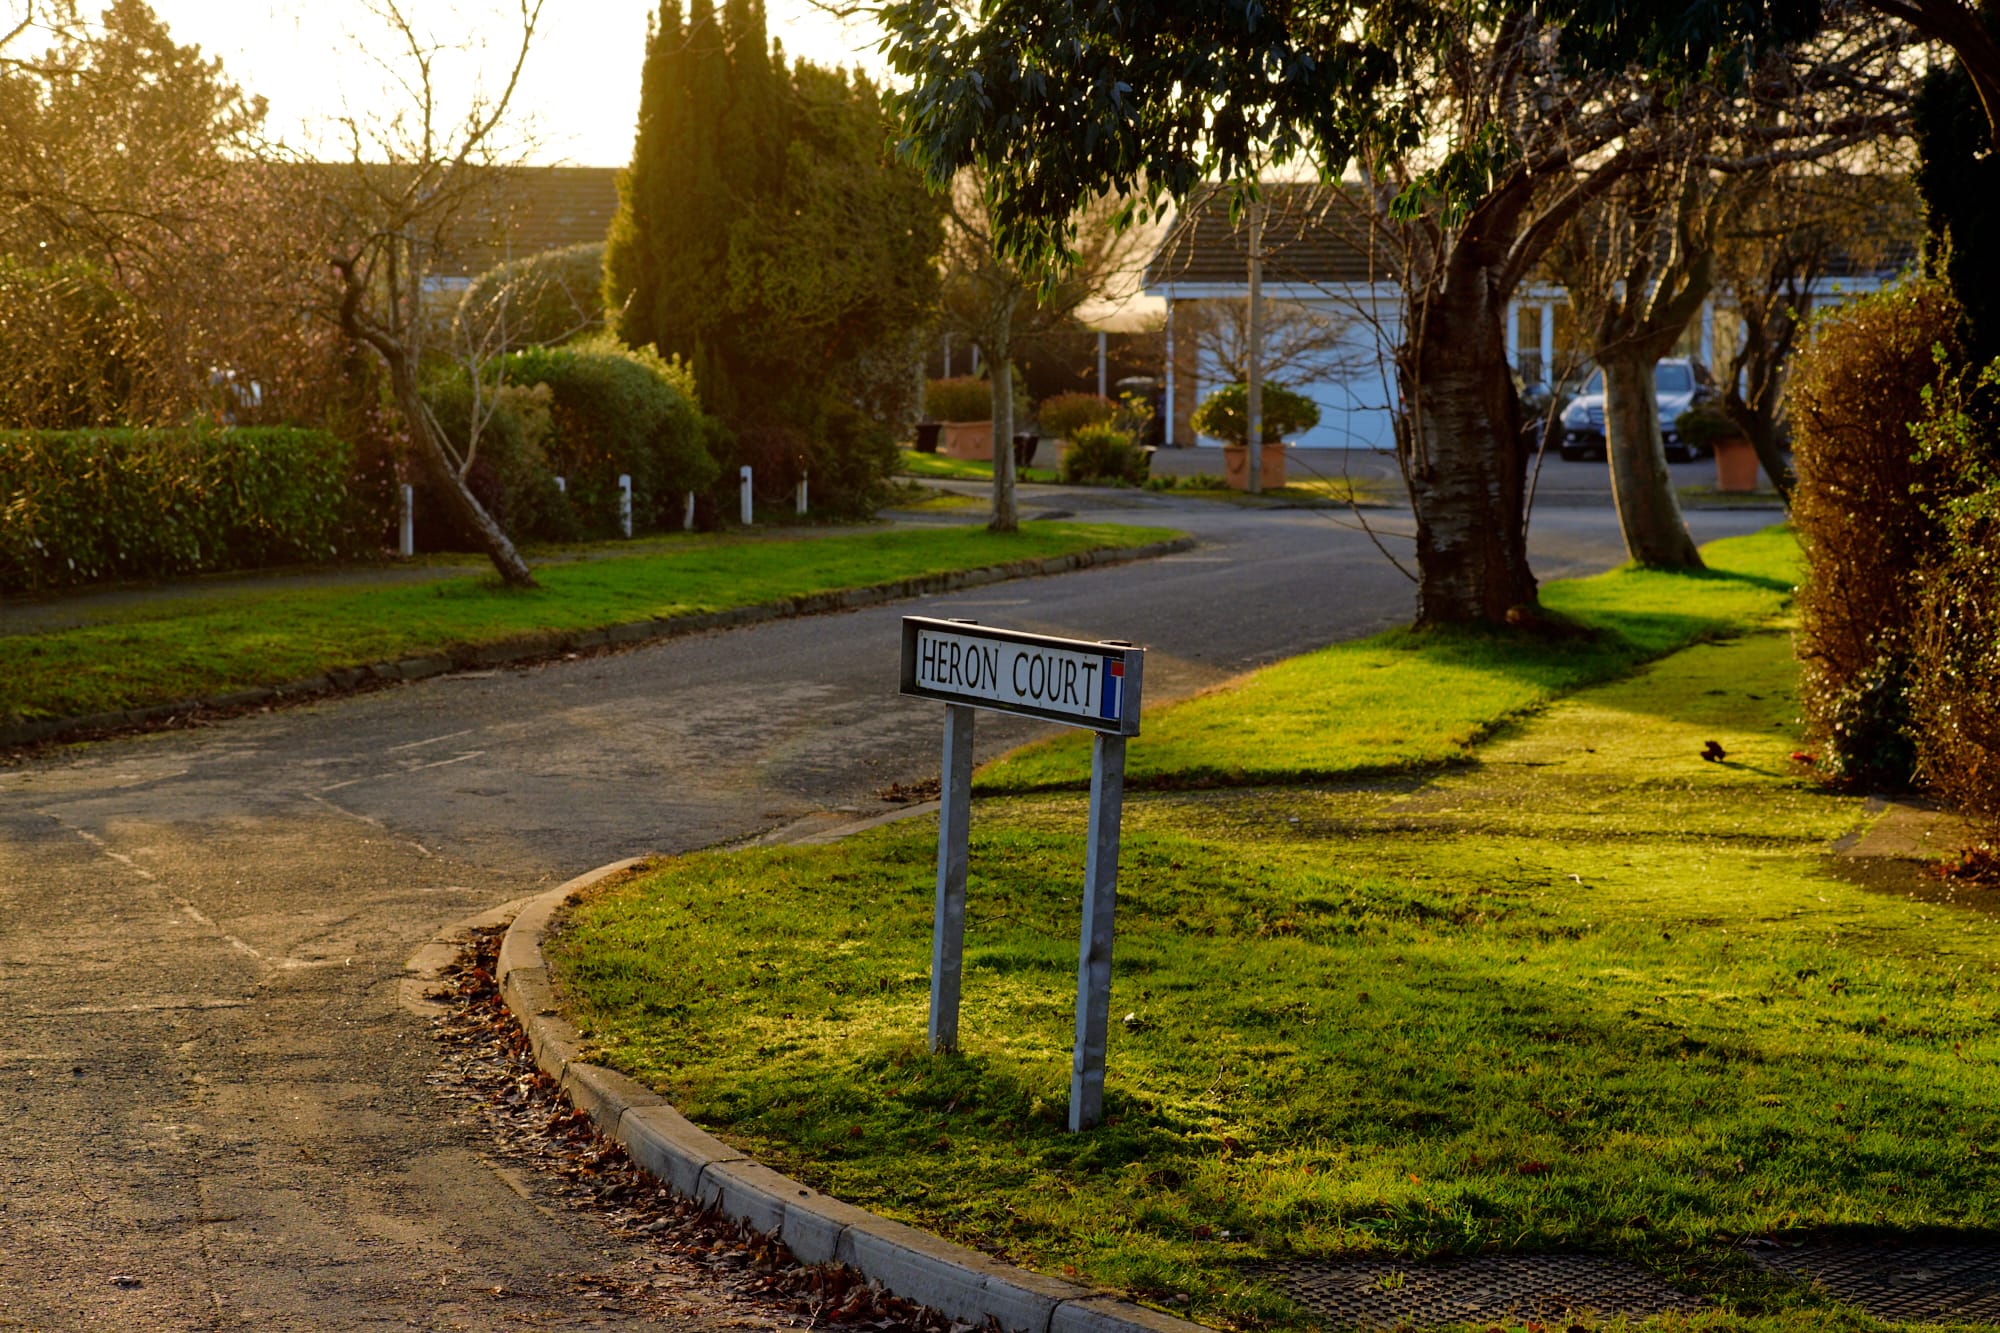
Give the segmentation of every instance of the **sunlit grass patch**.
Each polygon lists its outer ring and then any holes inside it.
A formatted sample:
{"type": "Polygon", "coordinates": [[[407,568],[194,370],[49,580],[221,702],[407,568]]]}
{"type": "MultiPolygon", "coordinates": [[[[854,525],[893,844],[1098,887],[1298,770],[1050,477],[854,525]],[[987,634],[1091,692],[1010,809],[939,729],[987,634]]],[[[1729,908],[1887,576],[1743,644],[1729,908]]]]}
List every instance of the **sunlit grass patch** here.
{"type": "Polygon", "coordinates": [[[1253,1259],[1366,1251],[1410,1254],[1579,1247],[1620,1253],[1727,1303],[1732,1327],[1866,1326],[1749,1268],[1736,1238],[1800,1226],[1995,1228],[2000,1127],[2000,930],[1991,916],[1862,888],[1842,877],[1827,848],[1868,819],[1863,802],[1821,790],[1791,766],[1794,667],[1785,635],[1764,631],[1700,646],[1562,700],[1479,745],[1461,767],[1364,783],[1138,793],[1128,798],[1112,1001],[1106,1126],[1082,1137],[1065,1133],[1085,806],[1070,792],[983,799],[975,805],[960,1056],[924,1051],[935,822],[891,826],[834,846],[675,858],[581,906],[551,949],[567,1005],[597,1052],[761,1158],[846,1198],[1055,1274],[1070,1271],[1161,1303],[1184,1291],[1192,1316],[1217,1325],[1305,1327],[1303,1315],[1242,1265],[1253,1259]]]}
{"type": "Polygon", "coordinates": [[[1011,536],[970,528],[848,532],[830,536],[768,539],[652,539],[633,556],[546,564],[537,570],[539,590],[515,591],[479,575],[419,584],[379,584],[298,590],[240,589],[224,595],[164,597],[97,624],[44,633],[0,637],[0,718],[92,714],[310,677],[328,670],[543,634],[745,606],[957,570],[1095,549],[1141,545],[1177,535],[1164,529],[1076,523],[1028,523],[1011,536]]]}
{"type": "MultiPolygon", "coordinates": [[[[1589,637],[1542,637],[1470,629],[1393,631],[1291,658],[1143,717],[1143,739],[1128,755],[1128,782],[1134,786],[1189,787],[1348,780],[1459,763],[1497,727],[1583,685],[1615,677],[1638,663],[1705,637],[1728,633],[1778,612],[1795,580],[1798,550],[1788,530],[1775,530],[1713,543],[1703,549],[1711,568],[1701,576],[1622,568],[1596,577],[1550,584],[1543,592],[1543,607],[1593,632],[1589,637]]],[[[976,780],[984,792],[1082,787],[1089,779],[1089,738],[1068,733],[1010,754],[982,769],[976,780]]]]}

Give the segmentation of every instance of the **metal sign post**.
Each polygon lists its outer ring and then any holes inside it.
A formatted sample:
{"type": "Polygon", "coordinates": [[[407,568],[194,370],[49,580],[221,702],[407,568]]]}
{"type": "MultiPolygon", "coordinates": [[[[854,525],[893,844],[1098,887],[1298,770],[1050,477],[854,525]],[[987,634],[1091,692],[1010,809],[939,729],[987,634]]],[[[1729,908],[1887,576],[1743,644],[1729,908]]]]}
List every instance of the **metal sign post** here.
{"type": "Polygon", "coordinates": [[[974,708],[1013,713],[1093,730],[1094,737],[1069,1118],[1072,1133],[1093,1127],[1102,1115],[1126,738],[1138,734],[1144,651],[1122,641],[1091,642],[984,627],[968,621],[907,617],[903,620],[901,693],[947,703],[935,902],[929,1043],[933,1052],[956,1050],[963,959],[974,708]]]}

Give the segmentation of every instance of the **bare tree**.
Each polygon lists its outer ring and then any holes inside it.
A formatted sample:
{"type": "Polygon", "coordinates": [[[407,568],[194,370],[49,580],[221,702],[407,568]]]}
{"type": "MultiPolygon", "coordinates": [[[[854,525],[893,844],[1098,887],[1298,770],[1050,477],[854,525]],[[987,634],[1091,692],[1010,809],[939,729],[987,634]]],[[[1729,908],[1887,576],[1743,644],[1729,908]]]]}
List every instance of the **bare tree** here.
{"type": "Polygon", "coordinates": [[[1679,508],[1667,464],[1654,387],[1655,367],[1679,340],[1715,289],[1718,234],[1729,216],[1768,194],[1773,174],[1835,159],[1900,132],[1909,89],[1905,55],[1915,41],[1906,29],[1876,16],[1850,12],[1802,49],[1770,53],[1742,84],[1688,89],[1670,115],[1653,116],[1631,136],[1646,162],[1576,217],[1550,252],[1551,265],[1563,280],[1604,381],[1606,442],[1614,500],[1630,558],[1652,567],[1697,568],[1702,563],[1679,508]]]}
{"type": "Polygon", "coordinates": [[[1737,333],[1715,367],[1726,413],[1751,443],[1766,474],[1789,505],[1792,478],[1782,447],[1781,405],[1785,368],[1799,333],[1827,281],[1846,271],[1878,270],[1906,249],[1912,252],[1922,229],[1919,205],[1909,181],[1886,161],[1851,170],[1820,164],[1789,164],[1729,182],[1730,204],[1715,237],[1717,283],[1735,305],[1737,333]]]}
{"type": "Polygon", "coordinates": [[[504,582],[513,587],[534,587],[533,574],[501,527],[473,495],[466,482],[477,456],[477,432],[462,449],[454,445],[424,403],[417,375],[425,352],[439,334],[430,280],[470,215],[504,182],[506,168],[518,162],[519,146],[504,143],[508,112],[540,20],[544,0],[518,0],[518,32],[498,88],[477,87],[459,111],[440,104],[439,59],[448,46],[414,22],[400,0],[369,0],[368,10],[383,24],[397,50],[379,60],[402,100],[390,113],[344,120],[350,160],[329,177],[328,205],[334,214],[335,241],[328,261],[337,280],[337,319],[343,332],[378,358],[423,467],[463,528],[476,536],[504,582]]]}
{"type": "Polygon", "coordinates": [[[1078,306],[1099,295],[1134,262],[1142,240],[1138,233],[1116,226],[1119,203],[1101,198],[1086,207],[1079,222],[1075,262],[1049,281],[1040,270],[1005,257],[996,245],[983,181],[975,170],[966,170],[954,180],[947,206],[941,319],[947,330],[978,345],[987,361],[992,388],[993,504],[989,528],[1008,533],[1018,529],[1013,448],[1013,362],[1032,340],[1069,324],[1078,306]]]}
{"type": "MultiPolygon", "coordinates": [[[[1357,317],[1336,310],[1318,308],[1294,301],[1265,299],[1262,310],[1260,359],[1263,376],[1271,382],[1291,387],[1323,379],[1347,379],[1374,358],[1357,352],[1349,339],[1357,317]]],[[[1214,365],[1224,383],[1242,383],[1248,378],[1249,302],[1245,298],[1204,301],[1200,321],[1192,333],[1203,362],[1214,365]]]]}

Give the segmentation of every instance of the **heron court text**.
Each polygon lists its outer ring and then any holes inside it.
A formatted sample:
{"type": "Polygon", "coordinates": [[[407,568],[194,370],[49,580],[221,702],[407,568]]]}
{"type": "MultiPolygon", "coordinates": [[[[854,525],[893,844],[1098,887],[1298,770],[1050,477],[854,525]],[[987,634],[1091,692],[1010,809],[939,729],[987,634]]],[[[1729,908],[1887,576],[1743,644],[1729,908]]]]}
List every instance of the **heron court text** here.
{"type": "Polygon", "coordinates": [[[1097,726],[1118,722],[1124,717],[1126,657],[1122,652],[1072,640],[1059,641],[1063,646],[933,629],[926,625],[915,634],[913,685],[922,693],[1097,726]]]}

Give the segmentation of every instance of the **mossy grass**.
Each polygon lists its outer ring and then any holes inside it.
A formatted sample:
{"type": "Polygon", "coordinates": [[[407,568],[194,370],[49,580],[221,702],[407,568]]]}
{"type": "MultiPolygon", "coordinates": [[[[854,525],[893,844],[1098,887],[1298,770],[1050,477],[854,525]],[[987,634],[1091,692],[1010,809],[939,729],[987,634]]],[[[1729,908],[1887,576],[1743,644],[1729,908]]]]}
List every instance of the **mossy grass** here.
{"type": "Polygon", "coordinates": [[[1231,488],[1222,476],[1209,474],[1157,475],[1147,479],[1146,488],[1247,506],[1287,505],[1291,506],[1345,508],[1351,505],[1374,506],[1386,503],[1387,490],[1381,484],[1365,478],[1306,476],[1254,495],[1231,488]]]}
{"type": "MultiPolygon", "coordinates": [[[[1612,678],[1637,664],[1706,637],[1733,633],[1778,610],[1798,575],[1797,546],[1787,530],[1776,528],[1704,547],[1708,571],[1690,576],[1625,567],[1592,578],[1552,583],[1541,600],[1552,620],[1582,628],[1584,635],[1529,635],[1510,630],[1400,630],[1343,643],[1274,664],[1144,719],[1144,737],[1128,753],[1128,786],[1182,788],[1351,780],[1468,761],[1476,744],[1506,722],[1583,685],[1612,678]]],[[[1082,788],[1089,779],[1089,739],[1083,733],[1067,733],[1004,757],[981,771],[976,782],[986,792],[1082,788]]]]}
{"type": "Polygon", "coordinates": [[[1361,785],[1137,794],[1128,801],[1118,909],[1106,1125],[1081,1137],[1064,1132],[1084,808],[1071,794],[991,798],[974,806],[961,1054],[935,1058],[923,1050],[935,823],[915,820],[825,847],[679,857],[605,890],[576,911],[551,946],[565,1003],[599,1058],[636,1075],[760,1158],[847,1199],[1052,1273],[1076,1273],[1219,1326],[1296,1328],[1312,1321],[1246,1266],[1259,1259],[1370,1251],[1409,1255],[1576,1247],[1624,1255],[1723,1305],[1694,1324],[1762,1329],[1876,1327],[1807,1290],[1764,1277],[1742,1258],[1741,1236],[1815,1227],[1990,1229],[2000,1222],[1993,1155],[2000,1150],[1999,925],[1988,914],[1861,886],[1827,850],[1868,818],[1863,801],[1818,789],[1792,766],[1795,666],[1783,633],[1761,632],[1693,648],[1564,700],[1479,747],[1476,764],[1431,777],[1361,785]]]}
{"type": "MultiPolygon", "coordinates": [[[[992,478],[991,460],[963,459],[905,449],[900,451],[899,473],[906,476],[930,479],[972,480],[990,482],[992,478]]],[[[1031,467],[1017,470],[1017,481],[1032,484],[1056,484],[1060,480],[1054,468],[1031,467]]]]}
{"type": "Polygon", "coordinates": [[[1037,521],[1008,536],[971,528],[875,530],[768,538],[663,538],[646,541],[638,555],[548,563],[537,570],[541,588],[523,593],[476,574],[430,582],[276,590],[247,586],[220,593],[162,596],[79,628],[0,637],[0,719],[83,715],[290,681],[342,667],[435,653],[457,645],[484,645],[551,631],[578,631],[638,620],[710,611],[1013,561],[1152,542],[1176,535],[1163,529],[1037,521]]]}

